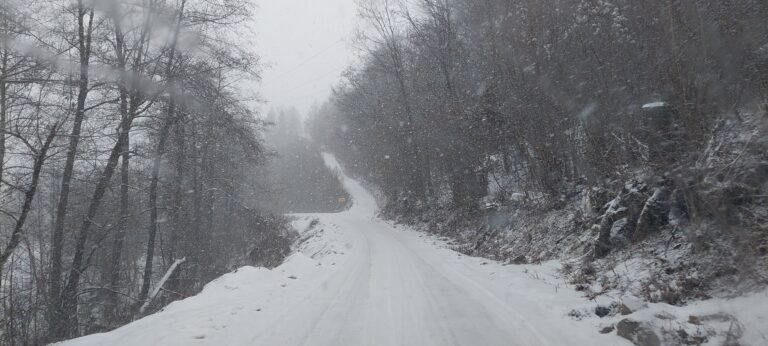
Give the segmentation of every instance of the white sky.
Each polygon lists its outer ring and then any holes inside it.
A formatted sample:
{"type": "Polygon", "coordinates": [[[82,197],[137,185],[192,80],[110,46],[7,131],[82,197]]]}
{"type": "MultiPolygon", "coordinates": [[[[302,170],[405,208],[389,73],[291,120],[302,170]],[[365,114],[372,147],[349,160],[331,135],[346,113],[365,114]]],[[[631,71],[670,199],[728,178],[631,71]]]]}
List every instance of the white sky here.
{"type": "Polygon", "coordinates": [[[304,116],[314,102],[321,104],[330,94],[332,86],[336,84],[341,73],[353,60],[353,53],[349,43],[355,28],[357,10],[354,0],[254,0],[258,4],[255,16],[255,50],[260,56],[265,66],[259,94],[268,102],[262,109],[295,106],[304,116]]]}

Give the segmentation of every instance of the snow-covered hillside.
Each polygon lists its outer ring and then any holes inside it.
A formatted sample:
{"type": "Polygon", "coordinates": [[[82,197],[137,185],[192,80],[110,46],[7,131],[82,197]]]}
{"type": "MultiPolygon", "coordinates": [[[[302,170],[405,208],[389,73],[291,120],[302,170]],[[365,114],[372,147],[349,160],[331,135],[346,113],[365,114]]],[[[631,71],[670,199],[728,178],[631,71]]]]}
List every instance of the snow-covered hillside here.
{"type": "MultiPolygon", "coordinates": [[[[92,335],[62,343],[67,346],[111,345],[502,345],[631,345],[613,331],[601,335],[598,331],[628,317],[610,312],[602,319],[593,313],[602,301],[588,301],[558,278],[559,263],[553,262],[533,265],[504,265],[483,259],[463,256],[453,251],[441,240],[403,227],[390,224],[375,217],[376,201],[357,181],[342,175],[344,186],[353,198],[353,207],[343,213],[298,215],[294,225],[302,234],[295,252],[284,264],[272,270],[250,267],[243,267],[212,282],[198,295],[172,304],[162,311],[108,333],[92,335]]],[[[760,294],[733,302],[722,301],[681,308],[656,304],[642,308],[642,304],[630,304],[637,315],[657,328],[677,328],[698,311],[710,314],[725,312],[732,315],[746,314],[751,325],[741,324],[743,340],[751,344],[765,342],[764,330],[768,330],[768,309],[764,309],[768,296],[760,294]]],[[[683,328],[693,332],[698,328],[707,328],[704,320],[683,328]]],[[[340,169],[334,158],[326,155],[326,162],[335,169],[340,169]]]]}

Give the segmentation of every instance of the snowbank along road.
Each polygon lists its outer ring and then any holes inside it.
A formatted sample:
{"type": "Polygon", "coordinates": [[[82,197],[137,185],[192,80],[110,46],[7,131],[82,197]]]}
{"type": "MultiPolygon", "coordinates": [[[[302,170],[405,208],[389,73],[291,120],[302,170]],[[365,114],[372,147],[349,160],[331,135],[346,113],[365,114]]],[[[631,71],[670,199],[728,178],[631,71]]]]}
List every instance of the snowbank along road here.
{"type": "MultiPolygon", "coordinates": [[[[88,345],[354,345],[630,345],[627,341],[613,334],[601,335],[591,323],[567,317],[568,311],[579,305],[589,307],[590,303],[546,273],[555,265],[505,266],[486,260],[463,256],[446,248],[441,241],[409,229],[392,225],[375,217],[376,205],[373,196],[356,181],[342,174],[343,184],[353,198],[352,209],[336,214],[299,214],[295,225],[302,233],[296,252],[281,266],[272,270],[245,266],[212,282],[198,295],[172,304],[160,312],[108,333],[93,335],[65,342],[67,346],[88,345]]],[[[341,172],[341,168],[332,156],[325,155],[326,164],[341,172]]]]}

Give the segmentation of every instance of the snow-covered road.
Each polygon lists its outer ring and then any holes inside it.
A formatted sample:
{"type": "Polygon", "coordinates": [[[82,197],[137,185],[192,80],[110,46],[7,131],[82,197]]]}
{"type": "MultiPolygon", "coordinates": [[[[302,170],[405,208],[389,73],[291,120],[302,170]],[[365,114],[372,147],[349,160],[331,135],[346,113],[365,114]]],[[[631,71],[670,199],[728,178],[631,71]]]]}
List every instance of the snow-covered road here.
{"type": "MultiPolygon", "coordinates": [[[[590,306],[588,302],[547,274],[552,270],[546,266],[507,266],[477,258],[468,258],[446,248],[439,240],[411,230],[392,225],[374,217],[376,207],[375,198],[356,181],[342,175],[344,185],[354,199],[351,210],[336,214],[298,215],[297,227],[303,231],[299,251],[274,270],[244,267],[209,284],[201,294],[172,304],[164,310],[109,333],[94,335],[70,341],[65,345],[335,345],[621,345],[630,343],[612,334],[599,335],[595,325],[567,317],[568,311],[576,305],[590,306]],[[313,220],[319,220],[313,227],[307,227],[313,220]]],[[[339,168],[333,157],[325,156],[328,165],[339,168]]]]}

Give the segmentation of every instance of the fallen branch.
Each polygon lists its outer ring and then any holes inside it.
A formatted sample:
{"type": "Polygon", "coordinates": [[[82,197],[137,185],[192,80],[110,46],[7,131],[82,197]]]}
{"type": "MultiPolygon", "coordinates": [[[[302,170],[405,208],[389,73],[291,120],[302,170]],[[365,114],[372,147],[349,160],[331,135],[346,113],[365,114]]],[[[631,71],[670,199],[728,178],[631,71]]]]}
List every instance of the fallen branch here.
{"type": "Polygon", "coordinates": [[[137,315],[139,316],[143,315],[143,313],[160,291],[165,283],[170,277],[173,273],[178,267],[180,265],[186,261],[186,258],[185,258],[175,260],[173,264],[169,268],[144,303],[140,308],[137,315]]]}

